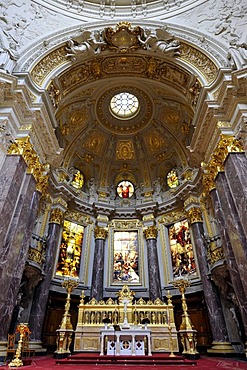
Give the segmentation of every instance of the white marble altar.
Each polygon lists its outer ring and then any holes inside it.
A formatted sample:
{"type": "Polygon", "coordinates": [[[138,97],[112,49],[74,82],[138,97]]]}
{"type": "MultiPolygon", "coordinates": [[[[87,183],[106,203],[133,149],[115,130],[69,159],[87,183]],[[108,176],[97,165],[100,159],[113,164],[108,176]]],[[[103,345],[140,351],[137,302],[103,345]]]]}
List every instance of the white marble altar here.
{"type": "Polygon", "coordinates": [[[105,353],[108,355],[117,355],[115,356],[124,355],[129,355],[133,356],[138,355],[145,355],[145,338],[147,338],[147,355],[150,356],[152,355],[151,348],[151,330],[138,326],[131,326],[127,329],[122,329],[118,330],[114,330],[113,326],[106,328],[100,330],[101,350],[100,355],[104,355],[105,353]]]}

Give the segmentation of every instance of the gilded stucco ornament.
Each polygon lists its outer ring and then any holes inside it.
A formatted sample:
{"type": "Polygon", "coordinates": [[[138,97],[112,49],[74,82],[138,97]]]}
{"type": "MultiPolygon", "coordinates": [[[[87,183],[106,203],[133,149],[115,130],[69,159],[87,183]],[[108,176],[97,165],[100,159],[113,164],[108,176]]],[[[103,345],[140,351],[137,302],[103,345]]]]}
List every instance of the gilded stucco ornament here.
{"type": "Polygon", "coordinates": [[[44,194],[46,190],[48,182],[48,173],[50,168],[49,164],[41,164],[38,156],[31,143],[29,136],[17,139],[8,149],[8,154],[15,155],[21,155],[26,163],[28,167],[26,172],[34,176],[36,183],[36,190],[44,194]]]}
{"type": "Polygon", "coordinates": [[[101,239],[105,240],[107,238],[108,232],[106,229],[98,226],[96,226],[94,230],[94,235],[95,239],[101,239]]]}
{"type": "Polygon", "coordinates": [[[184,210],[176,210],[174,211],[169,213],[161,217],[158,222],[161,224],[168,224],[173,223],[186,218],[186,214],[184,210]]]}
{"type": "Polygon", "coordinates": [[[49,223],[54,223],[60,225],[62,225],[64,218],[64,212],[59,208],[55,208],[51,210],[50,216],[49,223]]]}
{"type": "Polygon", "coordinates": [[[201,222],[203,222],[202,212],[200,208],[196,207],[192,207],[194,208],[190,208],[187,212],[188,218],[189,219],[191,224],[201,222]]]}
{"type": "MultiPolygon", "coordinates": [[[[175,39],[175,36],[168,32],[165,27],[154,29],[144,29],[139,26],[132,27],[130,23],[126,22],[119,22],[115,28],[107,27],[100,31],[94,31],[82,30],[80,35],[69,40],[66,45],[61,46],[37,62],[31,72],[31,76],[33,80],[37,85],[42,86],[42,85],[50,73],[71,59],[72,62],[91,58],[93,56],[102,54],[102,51],[111,51],[116,53],[125,55],[127,53],[146,50],[154,55],[159,56],[178,57],[195,67],[205,78],[209,84],[217,78],[218,69],[211,59],[201,51],[186,43],[175,39]]],[[[81,69],[81,78],[88,76],[94,79],[99,79],[102,75],[102,66],[100,58],[92,58],[86,69],[81,69]]],[[[147,61],[146,76],[153,78],[154,74],[157,74],[157,61],[149,57],[147,61]]],[[[61,91],[54,86],[50,86],[50,95],[56,106],[57,104],[57,98],[61,96],[61,91]]],[[[198,96],[198,81],[192,88],[193,97],[195,104],[198,96]]]]}
{"type": "Polygon", "coordinates": [[[222,246],[217,246],[216,243],[211,243],[211,244],[208,251],[209,262],[212,268],[213,266],[213,265],[219,261],[221,261],[225,259],[224,251],[223,250],[222,246]]]}
{"type": "Polygon", "coordinates": [[[221,138],[211,157],[210,161],[207,165],[205,164],[202,166],[204,167],[203,184],[207,192],[209,192],[215,188],[215,184],[214,182],[216,177],[219,172],[224,172],[224,163],[229,153],[239,152],[243,152],[243,147],[240,141],[233,136],[229,136],[221,135],[221,138]]]}
{"type": "Polygon", "coordinates": [[[156,226],[151,226],[147,227],[147,228],[143,230],[145,238],[147,239],[145,240],[152,239],[157,239],[158,234],[158,230],[156,226]]]}

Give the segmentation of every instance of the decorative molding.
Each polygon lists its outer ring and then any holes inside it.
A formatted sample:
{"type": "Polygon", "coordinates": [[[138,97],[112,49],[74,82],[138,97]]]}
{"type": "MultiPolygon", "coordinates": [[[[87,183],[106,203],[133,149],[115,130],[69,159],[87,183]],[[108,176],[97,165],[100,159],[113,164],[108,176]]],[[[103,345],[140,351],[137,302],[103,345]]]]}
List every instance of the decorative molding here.
{"type": "Polygon", "coordinates": [[[168,225],[173,223],[187,218],[186,212],[183,210],[174,210],[173,212],[169,212],[169,213],[159,218],[158,222],[161,224],[165,224],[168,225]]]}

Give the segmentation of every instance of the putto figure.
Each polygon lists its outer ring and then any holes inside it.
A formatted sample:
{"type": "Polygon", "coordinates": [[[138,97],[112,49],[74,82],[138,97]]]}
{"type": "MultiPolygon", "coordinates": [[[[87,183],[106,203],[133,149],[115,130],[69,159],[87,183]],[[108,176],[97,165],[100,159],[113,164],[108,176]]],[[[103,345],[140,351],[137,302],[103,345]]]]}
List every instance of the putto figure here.
{"type": "Polygon", "coordinates": [[[95,31],[96,32],[92,33],[89,31],[83,30],[81,35],[75,38],[69,40],[68,43],[67,51],[69,52],[66,56],[71,57],[72,61],[75,61],[79,59],[84,56],[89,56],[100,53],[103,45],[107,45],[106,44],[102,39],[99,32],[95,31]]]}
{"type": "Polygon", "coordinates": [[[180,54],[179,47],[180,49],[180,42],[174,38],[175,37],[165,30],[161,28],[154,31],[153,31],[149,29],[144,29],[144,34],[141,38],[139,35],[139,41],[143,46],[146,50],[150,50],[155,52],[159,52],[163,54],[165,54],[169,56],[179,56],[180,54]]]}

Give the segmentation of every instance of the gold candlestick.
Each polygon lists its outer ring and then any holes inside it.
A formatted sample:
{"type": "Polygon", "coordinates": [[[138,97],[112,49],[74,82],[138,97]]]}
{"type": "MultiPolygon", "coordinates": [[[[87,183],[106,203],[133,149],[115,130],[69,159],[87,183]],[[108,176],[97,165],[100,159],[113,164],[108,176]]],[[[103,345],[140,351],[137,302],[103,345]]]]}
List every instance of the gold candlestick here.
{"type": "Polygon", "coordinates": [[[184,279],[177,279],[179,280],[174,280],[172,283],[174,287],[179,289],[180,292],[182,297],[181,297],[183,313],[182,318],[182,322],[180,326],[180,330],[193,330],[193,326],[191,322],[190,317],[188,313],[188,309],[186,301],[185,294],[186,288],[190,286],[190,282],[188,280],[184,279]]]}
{"type": "Polygon", "coordinates": [[[63,283],[62,281],[62,286],[66,289],[67,293],[67,296],[65,305],[65,309],[59,329],[56,330],[57,334],[57,348],[55,352],[55,357],[66,357],[70,352],[69,348],[71,343],[72,339],[73,328],[70,320],[71,316],[69,313],[70,306],[71,296],[72,291],[79,285],[79,280],[71,277],[65,277],[63,283]]]}
{"type": "Polygon", "coordinates": [[[180,330],[179,331],[181,339],[181,342],[183,346],[183,354],[188,356],[191,358],[197,358],[200,356],[199,355],[196,349],[196,342],[197,344],[196,335],[197,331],[194,328],[191,322],[190,317],[188,313],[188,309],[186,301],[185,294],[186,289],[190,286],[190,282],[186,279],[177,279],[172,282],[172,283],[175,288],[179,289],[180,292],[182,297],[181,297],[183,313],[182,318],[182,322],[180,326],[180,330]]]}
{"type": "Polygon", "coordinates": [[[20,323],[17,327],[16,329],[16,333],[20,332],[20,338],[18,342],[18,345],[16,350],[15,357],[8,365],[10,367],[19,367],[23,366],[23,363],[21,359],[21,355],[23,344],[23,338],[28,334],[30,334],[30,331],[28,327],[28,324],[24,323],[20,323]]]}

